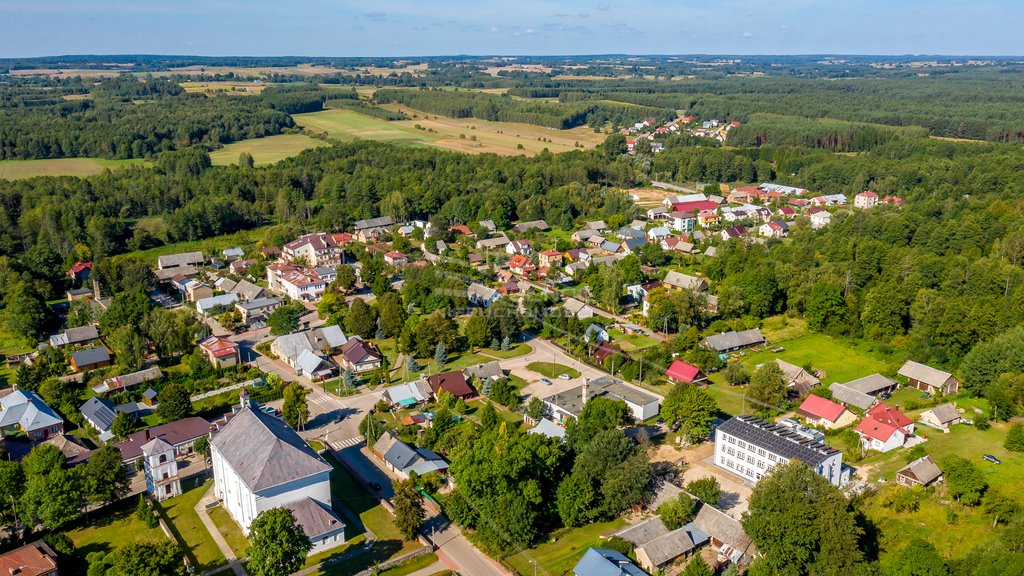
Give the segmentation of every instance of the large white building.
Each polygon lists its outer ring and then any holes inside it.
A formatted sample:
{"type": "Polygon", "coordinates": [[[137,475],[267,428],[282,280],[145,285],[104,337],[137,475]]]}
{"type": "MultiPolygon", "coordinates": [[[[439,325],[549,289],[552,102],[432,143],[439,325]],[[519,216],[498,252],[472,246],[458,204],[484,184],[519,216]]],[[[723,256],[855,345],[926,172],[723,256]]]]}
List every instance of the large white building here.
{"type": "Polygon", "coordinates": [[[297,239],[285,244],[282,249],[283,257],[292,262],[303,261],[310,267],[317,267],[321,266],[336,267],[342,262],[342,249],[339,245],[335,235],[327,234],[320,232],[301,236],[297,239]]]}
{"type": "Polygon", "coordinates": [[[290,510],[313,544],[311,555],[345,542],[345,526],[331,509],[330,466],[293,430],[281,420],[251,407],[246,396],[242,395],[242,408],[212,437],[211,448],[215,493],[246,535],[253,520],[263,511],[282,506],[290,510]]]}
{"type": "Polygon", "coordinates": [[[801,434],[791,428],[767,422],[748,415],[734,417],[717,427],[715,434],[715,447],[714,464],[751,481],[756,482],[765,475],[769,474],[776,465],[784,464],[795,459],[803,462],[834,485],[838,486],[849,480],[849,470],[843,468],[841,452],[824,444],[815,437],[801,434]]]}
{"type": "Polygon", "coordinates": [[[280,294],[284,294],[295,300],[307,302],[317,301],[326,289],[331,279],[322,277],[318,270],[291,264],[278,264],[267,265],[267,276],[268,288],[272,291],[280,294]]]}

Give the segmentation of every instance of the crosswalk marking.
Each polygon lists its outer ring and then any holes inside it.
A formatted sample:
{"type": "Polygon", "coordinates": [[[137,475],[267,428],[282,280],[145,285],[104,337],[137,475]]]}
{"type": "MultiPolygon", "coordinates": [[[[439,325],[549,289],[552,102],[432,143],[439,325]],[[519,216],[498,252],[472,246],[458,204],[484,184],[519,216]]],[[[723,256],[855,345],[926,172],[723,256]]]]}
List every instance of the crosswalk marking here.
{"type": "Polygon", "coordinates": [[[332,441],[331,444],[337,449],[342,449],[357,445],[363,441],[362,438],[357,436],[340,441],[332,441]]]}

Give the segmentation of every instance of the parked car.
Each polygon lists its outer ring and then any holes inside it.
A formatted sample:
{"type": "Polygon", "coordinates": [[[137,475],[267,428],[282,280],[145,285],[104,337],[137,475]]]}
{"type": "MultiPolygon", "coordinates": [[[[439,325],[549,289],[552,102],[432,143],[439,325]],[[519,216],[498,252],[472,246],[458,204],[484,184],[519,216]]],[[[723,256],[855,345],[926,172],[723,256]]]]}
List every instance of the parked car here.
{"type": "Polygon", "coordinates": [[[879,395],[881,399],[885,400],[890,398],[891,396],[892,395],[888,392],[883,392],[879,395]]]}
{"type": "Polygon", "coordinates": [[[546,385],[552,385],[552,383],[549,379],[545,378],[542,377],[541,379],[540,377],[540,381],[546,385]]]}
{"type": "Polygon", "coordinates": [[[558,375],[558,378],[562,380],[569,380],[572,378],[566,373],[562,373],[558,375]]]}
{"type": "Polygon", "coordinates": [[[982,458],[985,460],[994,464],[1001,464],[1000,460],[994,456],[990,454],[983,454],[982,458]]]}

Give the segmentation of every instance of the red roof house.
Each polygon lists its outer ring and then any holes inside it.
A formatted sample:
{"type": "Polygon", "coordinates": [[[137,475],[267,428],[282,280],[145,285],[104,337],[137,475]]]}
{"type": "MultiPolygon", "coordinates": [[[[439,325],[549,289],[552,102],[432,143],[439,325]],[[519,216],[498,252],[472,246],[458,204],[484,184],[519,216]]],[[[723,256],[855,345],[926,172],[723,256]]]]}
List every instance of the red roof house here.
{"type": "Polygon", "coordinates": [[[717,209],[719,205],[716,202],[708,200],[701,201],[679,202],[672,204],[672,212],[682,212],[690,214],[704,210],[717,209]]]}
{"type": "Polygon", "coordinates": [[[211,363],[216,367],[224,367],[236,365],[239,361],[239,345],[231,340],[216,336],[211,336],[199,344],[200,348],[211,363]]]}
{"type": "Polygon", "coordinates": [[[473,234],[469,227],[464,224],[459,224],[450,227],[448,231],[467,236],[472,236],[473,234]]]}
{"type": "Polygon", "coordinates": [[[913,421],[908,417],[894,408],[890,407],[883,403],[879,403],[866,412],[866,417],[885,423],[891,426],[902,428],[908,433],[913,433],[914,427],[913,421]]]}
{"type": "Polygon", "coordinates": [[[858,425],[856,429],[861,438],[861,442],[865,449],[874,450],[884,453],[903,446],[905,439],[913,433],[913,422],[906,416],[897,410],[881,403],[870,409],[865,417],[858,425]]]}
{"type": "Polygon", "coordinates": [[[427,380],[436,399],[440,392],[445,391],[457,398],[467,399],[472,398],[475,394],[473,390],[469,385],[463,372],[461,371],[450,372],[429,376],[427,380]]]}
{"type": "Polygon", "coordinates": [[[827,428],[838,428],[852,424],[857,418],[843,406],[830,400],[811,394],[810,393],[795,412],[802,417],[809,423],[827,428]]]}
{"type": "Polygon", "coordinates": [[[680,360],[674,360],[666,371],[666,377],[671,382],[703,385],[707,385],[708,381],[707,376],[704,372],[697,367],[689,364],[680,360]]]}

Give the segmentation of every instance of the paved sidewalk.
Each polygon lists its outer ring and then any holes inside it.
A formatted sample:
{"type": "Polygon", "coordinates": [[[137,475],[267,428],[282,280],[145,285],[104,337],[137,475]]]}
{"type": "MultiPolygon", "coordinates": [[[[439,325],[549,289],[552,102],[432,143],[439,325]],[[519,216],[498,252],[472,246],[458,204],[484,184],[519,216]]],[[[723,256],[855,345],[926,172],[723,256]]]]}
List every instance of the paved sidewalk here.
{"type": "Polygon", "coordinates": [[[236,576],[249,576],[239,562],[234,553],[208,514],[206,506],[216,501],[216,497],[212,485],[203,497],[194,508],[199,517],[219,549],[227,560],[232,570],[236,576]]]}
{"type": "Polygon", "coordinates": [[[438,561],[431,565],[415,572],[410,573],[408,576],[431,576],[435,574],[449,569],[447,565],[441,561],[438,561]]]}

